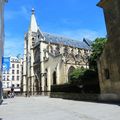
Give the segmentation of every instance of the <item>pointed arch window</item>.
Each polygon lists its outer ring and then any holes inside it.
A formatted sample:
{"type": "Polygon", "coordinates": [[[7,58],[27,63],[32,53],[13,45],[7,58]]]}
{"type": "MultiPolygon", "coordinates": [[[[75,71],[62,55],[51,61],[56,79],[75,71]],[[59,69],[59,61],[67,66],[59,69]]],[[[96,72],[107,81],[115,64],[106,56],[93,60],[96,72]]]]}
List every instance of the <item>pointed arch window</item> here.
{"type": "Polygon", "coordinates": [[[64,55],[67,55],[68,53],[68,49],[67,45],[64,49],[64,55]]]}
{"type": "Polygon", "coordinates": [[[55,70],[53,73],[53,85],[56,85],[57,83],[57,75],[55,70]]]}
{"type": "Polygon", "coordinates": [[[70,82],[71,78],[71,74],[75,69],[75,67],[71,66],[68,71],[68,82],[70,82]]]}
{"type": "Polygon", "coordinates": [[[32,46],[36,45],[35,44],[35,38],[32,38],[32,46]]]}
{"type": "Polygon", "coordinates": [[[104,69],[105,78],[108,80],[109,78],[110,80],[110,76],[109,69],[105,68],[107,69],[104,69]]]}

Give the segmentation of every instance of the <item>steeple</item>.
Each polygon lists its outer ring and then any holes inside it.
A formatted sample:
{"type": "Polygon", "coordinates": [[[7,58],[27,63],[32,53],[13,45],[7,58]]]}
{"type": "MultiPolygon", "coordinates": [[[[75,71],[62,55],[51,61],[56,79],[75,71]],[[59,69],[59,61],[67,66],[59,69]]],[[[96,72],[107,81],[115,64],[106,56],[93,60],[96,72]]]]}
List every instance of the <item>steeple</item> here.
{"type": "Polygon", "coordinates": [[[33,32],[37,32],[38,28],[35,16],[35,11],[33,7],[32,9],[32,13],[31,18],[29,31],[33,32]]]}

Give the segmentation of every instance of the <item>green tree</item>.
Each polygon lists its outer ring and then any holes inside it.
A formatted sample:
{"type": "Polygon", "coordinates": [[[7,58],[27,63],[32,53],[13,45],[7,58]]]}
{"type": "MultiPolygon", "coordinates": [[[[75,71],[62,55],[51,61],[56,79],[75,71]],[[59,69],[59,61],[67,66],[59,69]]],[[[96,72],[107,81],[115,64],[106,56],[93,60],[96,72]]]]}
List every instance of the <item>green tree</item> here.
{"type": "Polygon", "coordinates": [[[103,51],[105,44],[107,40],[106,38],[99,38],[95,39],[95,40],[92,45],[92,53],[89,59],[89,63],[90,67],[89,69],[81,68],[80,68],[73,70],[73,71],[70,75],[70,84],[80,86],[78,85],[82,85],[82,90],[86,93],[100,93],[99,81],[98,78],[97,63],[97,62],[103,51]]]}
{"type": "Polygon", "coordinates": [[[71,85],[75,85],[77,88],[80,87],[79,89],[83,90],[82,91],[82,92],[87,93],[100,93],[100,89],[98,77],[98,73],[94,70],[82,68],[77,68],[79,69],[75,69],[70,75],[70,83],[71,85]]]}
{"type": "Polygon", "coordinates": [[[97,62],[102,53],[106,42],[107,42],[107,38],[96,38],[92,45],[92,53],[89,59],[89,64],[91,69],[93,69],[97,71],[97,62]]]}
{"type": "Polygon", "coordinates": [[[70,82],[69,80],[70,84],[75,84],[76,85],[81,84],[82,81],[81,76],[83,76],[85,71],[87,70],[84,68],[78,68],[74,70],[70,75],[70,82]]]}

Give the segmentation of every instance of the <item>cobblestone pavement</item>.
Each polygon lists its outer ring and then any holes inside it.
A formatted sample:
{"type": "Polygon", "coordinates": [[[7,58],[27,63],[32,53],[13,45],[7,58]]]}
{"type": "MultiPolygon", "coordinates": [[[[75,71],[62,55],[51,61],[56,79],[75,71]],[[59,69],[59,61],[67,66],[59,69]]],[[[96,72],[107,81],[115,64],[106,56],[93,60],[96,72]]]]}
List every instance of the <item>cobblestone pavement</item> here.
{"type": "Polygon", "coordinates": [[[120,120],[120,107],[119,105],[105,104],[97,103],[85,102],[68,100],[58,99],[41,96],[37,97],[31,97],[27,98],[23,97],[17,97],[10,99],[8,99],[4,100],[4,101],[0,107],[0,120],[120,120]]]}

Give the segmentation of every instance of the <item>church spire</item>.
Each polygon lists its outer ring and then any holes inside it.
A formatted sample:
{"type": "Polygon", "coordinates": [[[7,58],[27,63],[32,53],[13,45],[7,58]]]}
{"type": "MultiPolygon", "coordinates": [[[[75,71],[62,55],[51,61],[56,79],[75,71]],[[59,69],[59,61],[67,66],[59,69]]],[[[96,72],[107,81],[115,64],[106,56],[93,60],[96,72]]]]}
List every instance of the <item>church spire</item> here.
{"type": "Polygon", "coordinates": [[[32,9],[32,13],[31,18],[29,31],[33,32],[37,32],[38,28],[38,27],[35,16],[35,11],[33,7],[32,9]]]}

